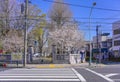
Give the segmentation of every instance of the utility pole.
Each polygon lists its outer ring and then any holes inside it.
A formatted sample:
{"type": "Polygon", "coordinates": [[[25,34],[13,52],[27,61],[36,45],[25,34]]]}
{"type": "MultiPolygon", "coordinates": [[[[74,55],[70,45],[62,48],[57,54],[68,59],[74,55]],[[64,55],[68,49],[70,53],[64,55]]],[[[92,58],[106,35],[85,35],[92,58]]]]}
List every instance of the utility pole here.
{"type": "Polygon", "coordinates": [[[97,35],[96,39],[97,38],[96,42],[97,40],[96,44],[97,42],[97,50],[99,47],[99,38],[98,34],[99,36],[98,31],[99,26],[97,24],[96,29],[96,37],[97,35]]]}
{"type": "Polygon", "coordinates": [[[24,68],[26,66],[27,58],[26,59],[27,51],[27,21],[28,9],[28,0],[25,0],[25,22],[24,35],[24,57],[23,61],[24,59],[23,64],[24,68]]]}
{"type": "Polygon", "coordinates": [[[98,60],[97,57],[98,59],[99,49],[99,39],[98,32],[98,28],[99,26],[97,24],[96,29],[96,42],[98,53],[96,56],[96,62],[97,64],[98,60]]]}
{"type": "Polygon", "coordinates": [[[95,1],[92,5],[91,9],[90,9],[89,22],[89,41],[90,39],[89,46],[90,44],[89,50],[90,54],[89,59],[89,66],[91,66],[92,60],[92,53],[91,49],[92,51],[91,42],[91,17],[94,6],[96,6],[96,2],[95,1]]]}
{"type": "Polygon", "coordinates": [[[100,25],[97,25],[96,28],[96,35],[97,41],[96,39],[97,43],[96,41],[97,45],[98,54],[97,55],[99,54],[99,64],[100,62],[100,56],[101,58],[100,53],[100,49],[99,36],[99,29],[100,25]]]}

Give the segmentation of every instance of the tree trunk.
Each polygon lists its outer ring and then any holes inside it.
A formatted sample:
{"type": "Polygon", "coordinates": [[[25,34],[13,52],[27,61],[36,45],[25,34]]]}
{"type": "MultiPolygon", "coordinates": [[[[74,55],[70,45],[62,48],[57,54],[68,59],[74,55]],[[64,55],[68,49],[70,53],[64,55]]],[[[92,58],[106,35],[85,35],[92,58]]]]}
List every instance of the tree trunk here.
{"type": "Polygon", "coordinates": [[[39,51],[41,55],[43,50],[43,48],[42,50],[43,44],[42,37],[40,36],[38,41],[39,43],[39,51]]]}

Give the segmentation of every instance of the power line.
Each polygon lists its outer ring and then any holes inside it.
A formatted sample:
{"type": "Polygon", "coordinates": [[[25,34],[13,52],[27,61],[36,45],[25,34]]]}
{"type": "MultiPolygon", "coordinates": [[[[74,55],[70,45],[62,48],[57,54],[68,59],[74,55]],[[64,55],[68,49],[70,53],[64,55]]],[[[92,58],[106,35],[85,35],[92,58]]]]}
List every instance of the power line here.
{"type": "MultiPolygon", "coordinates": [[[[90,19],[87,17],[65,17],[63,18],[67,18],[78,19],[90,19]]],[[[101,18],[90,18],[93,19],[104,19],[102,20],[110,19],[114,19],[112,20],[116,19],[120,19],[120,18],[116,18],[108,17],[110,18],[105,18],[99,17],[101,18]]],[[[8,17],[11,18],[24,18],[24,16],[15,16],[13,17],[8,17]]],[[[35,18],[40,17],[42,16],[40,16],[30,16],[33,17],[37,17],[35,18]]],[[[0,17],[1,18],[6,18],[4,17],[0,17]]],[[[60,17],[55,17],[58,18],[60,17]]]]}
{"type": "MultiPolygon", "coordinates": [[[[108,22],[91,22],[91,24],[112,24],[114,23],[108,22]]],[[[83,24],[89,24],[89,22],[87,21],[82,21],[84,22],[79,21],[78,20],[76,24],[80,25],[83,24]]],[[[40,19],[39,17],[39,19],[33,18],[28,18],[28,20],[32,20],[41,21],[45,21],[44,19],[40,19]]],[[[14,18],[12,19],[8,19],[8,21],[23,20],[24,19],[14,18]]],[[[66,21],[66,23],[74,23],[74,21],[66,21]]],[[[0,19],[0,21],[4,20],[6,19],[0,19]]],[[[46,21],[50,21],[51,20],[46,20],[46,21]]],[[[120,23],[116,23],[116,24],[120,24],[120,23]]]]}
{"type": "MultiPolygon", "coordinates": [[[[41,18],[41,16],[32,16],[30,18],[28,17],[28,20],[37,20],[37,21],[48,21],[48,22],[52,20],[45,20],[45,19],[41,18]],[[39,19],[38,17],[40,17],[39,19]]],[[[15,16],[15,17],[9,17],[8,21],[15,21],[15,20],[21,20],[24,19],[24,16],[15,16]]],[[[91,22],[92,24],[113,24],[113,22],[91,22]]],[[[82,21],[82,22],[81,21],[77,21],[76,24],[88,24],[89,22],[88,21],[82,21]]],[[[7,19],[6,17],[0,17],[0,20],[4,20],[7,19]]],[[[69,23],[74,23],[74,21],[71,20],[71,21],[65,21],[69,23]]],[[[87,17],[84,18],[83,19],[88,19],[87,17]]],[[[99,19],[99,18],[93,18],[93,19],[99,19]]],[[[114,18],[108,18],[108,19],[114,19],[114,18]]],[[[102,19],[106,19],[106,18],[102,18],[102,19]]],[[[120,24],[120,23],[116,23],[116,24],[120,24]]],[[[116,18],[115,18],[116,19],[116,18]]]]}
{"type": "MultiPolygon", "coordinates": [[[[79,30],[89,31],[89,29],[81,29],[79,30]]],[[[96,33],[96,29],[90,29],[91,31],[95,31],[96,33]]],[[[111,30],[106,30],[108,29],[104,30],[106,29],[100,31],[113,31],[111,30]]]]}
{"type": "MultiPolygon", "coordinates": [[[[42,0],[44,1],[54,3],[63,4],[72,6],[85,8],[92,8],[90,6],[86,6],[82,5],[74,4],[62,2],[53,1],[49,0],[42,0]]],[[[94,9],[100,10],[111,11],[119,11],[120,13],[120,10],[113,9],[101,8],[95,7],[94,9]]]]}

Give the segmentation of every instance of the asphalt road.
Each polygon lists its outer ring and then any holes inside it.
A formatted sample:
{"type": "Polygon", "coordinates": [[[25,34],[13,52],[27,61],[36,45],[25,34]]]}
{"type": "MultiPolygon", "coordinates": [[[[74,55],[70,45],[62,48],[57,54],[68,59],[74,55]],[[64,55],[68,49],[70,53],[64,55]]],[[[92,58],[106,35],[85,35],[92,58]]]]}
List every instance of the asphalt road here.
{"type": "Polygon", "coordinates": [[[116,64],[118,65],[109,65],[104,67],[98,68],[93,68],[92,70],[105,76],[111,79],[116,82],[120,82],[120,64],[116,64]]]}
{"type": "Polygon", "coordinates": [[[111,65],[103,67],[99,67],[85,68],[79,68],[81,67],[73,68],[48,68],[44,69],[43,67],[43,69],[33,68],[29,69],[25,68],[5,68],[7,69],[0,68],[0,82],[120,82],[120,66],[119,64],[117,65],[111,65]]]}
{"type": "Polygon", "coordinates": [[[99,67],[85,68],[79,68],[81,67],[75,68],[87,81],[88,82],[120,82],[120,64],[110,64],[112,65],[108,65],[99,67]]]}

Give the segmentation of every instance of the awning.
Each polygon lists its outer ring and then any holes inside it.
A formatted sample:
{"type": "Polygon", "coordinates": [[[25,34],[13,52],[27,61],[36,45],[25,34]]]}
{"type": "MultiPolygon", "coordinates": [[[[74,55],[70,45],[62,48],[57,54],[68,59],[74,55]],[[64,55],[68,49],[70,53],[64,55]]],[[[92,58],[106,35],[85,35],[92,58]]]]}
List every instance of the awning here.
{"type": "Polygon", "coordinates": [[[108,48],[102,48],[101,51],[102,53],[107,52],[108,52],[108,48]]]}
{"type": "Polygon", "coordinates": [[[103,52],[101,53],[108,52],[108,48],[102,48],[101,50],[99,49],[92,49],[92,53],[96,53],[103,52]]]}
{"type": "Polygon", "coordinates": [[[99,53],[99,49],[92,49],[92,53],[99,53]]]}

